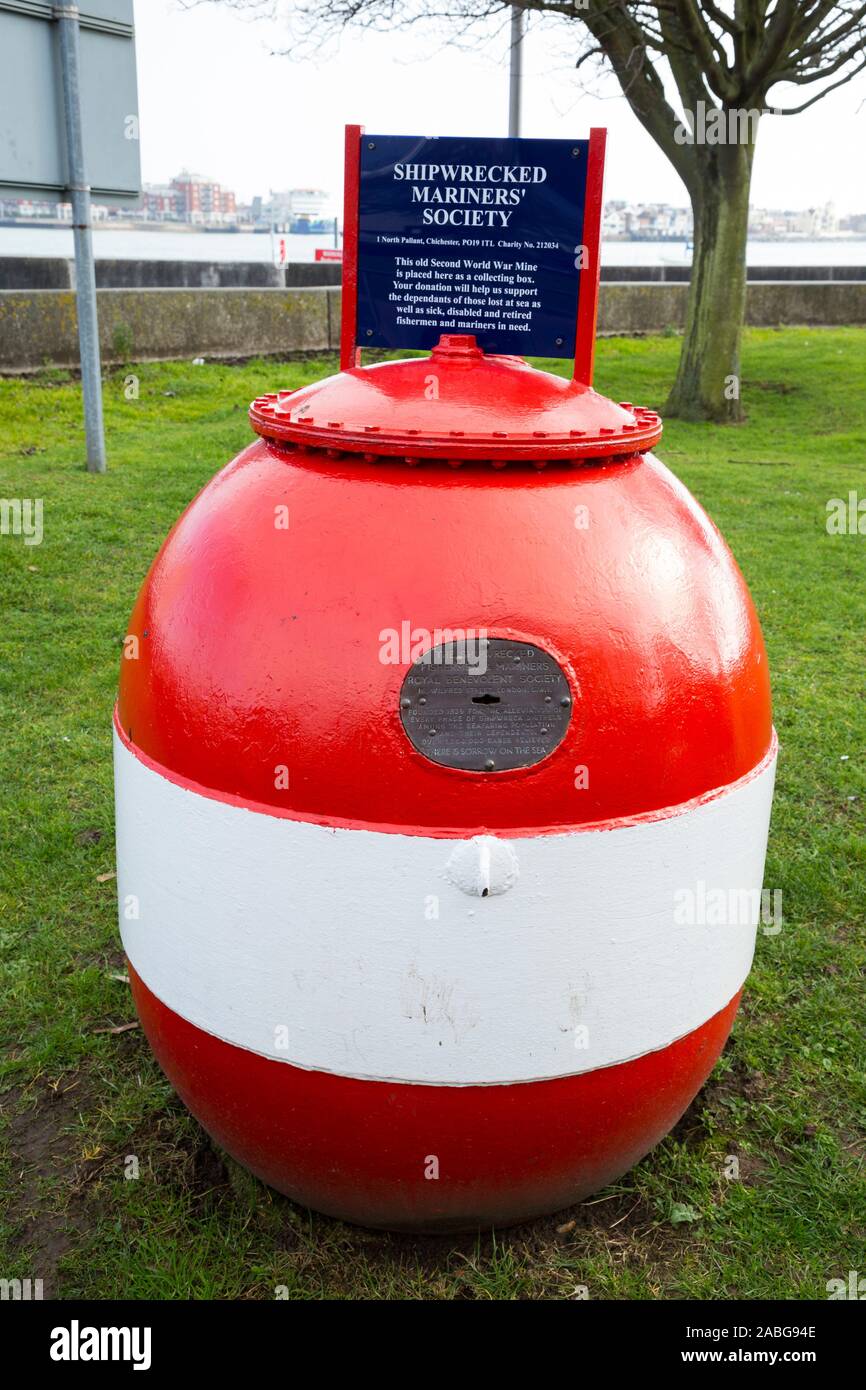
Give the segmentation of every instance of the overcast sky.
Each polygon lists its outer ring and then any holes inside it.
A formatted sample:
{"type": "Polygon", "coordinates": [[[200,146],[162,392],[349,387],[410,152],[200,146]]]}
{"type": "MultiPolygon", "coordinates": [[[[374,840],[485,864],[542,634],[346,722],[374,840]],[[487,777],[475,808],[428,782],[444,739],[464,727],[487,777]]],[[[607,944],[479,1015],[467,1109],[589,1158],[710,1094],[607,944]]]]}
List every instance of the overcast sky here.
{"type": "MultiPolygon", "coordinates": [[[[208,3],[186,10],[181,0],[135,0],[143,179],[163,183],[184,166],[234,189],[242,201],[271,190],[313,186],[330,192],[335,211],[341,199],[343,126],[355,122],[378,134],[502,135],[507,133],[507,32],[490,36],[485,45],[466,53],[430,34],[346,34],[336,49],[332,44],[318,60],[272,55],[272,49],[288,40],[286,28],[208,3]]],[[[631,114],[614,81],[580,80],[568,55],[568,25],[541,25],[525,41],[523,135],[570,139],[585,136],[592,125],[606,125],[609,131],[605,197],[686,205],[686,192],[665,157],[631,114]]],[[[834,201],[840,214],[866,210],[866,75],[862,75],[799,116],[761,120],[751,200],[762,207],[802,208],[834,201]]]]}

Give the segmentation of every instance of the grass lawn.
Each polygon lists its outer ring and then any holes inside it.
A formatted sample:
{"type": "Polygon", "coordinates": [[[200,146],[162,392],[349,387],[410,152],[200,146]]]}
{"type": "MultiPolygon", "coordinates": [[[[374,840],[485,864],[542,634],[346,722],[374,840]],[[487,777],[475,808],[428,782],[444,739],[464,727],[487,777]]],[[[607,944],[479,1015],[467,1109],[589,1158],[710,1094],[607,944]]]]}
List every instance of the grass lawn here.
{"type": "MultiPolygon", "coordinates": [[[[44,498],[44,542],[0,535],[0,700],[2,704],[2,897],[0,921],[4,1057],[0,1079],[4,1117],[0,1275],[44,1279],[45,1297],[270,1298],[281,1284],[292,1298],[571,1298],[582,1284],[593,1298],[826,1298],[826,1280],[866,1270],[866,1068],[864,1064],[866,717],[866,536],[826,534],[826,502],[866,488],[866,330],[753,330],[746,335],[742,393],[749,420],[729,429],[670,423],[658,453],[696,494],[726,535],[751,587],[769,646],[781,756],[765,884],[783,892],[785,926],[778,935],[759,934],[756,960],[732,1039],[713,1075],[673,1133],[618,1184],[556,1218],[482,1237],[412,1238],[365,1232],[307,1212],[262,1186],[221,1154],[173,1096],[138,1029],[107,1031],[134,1019],[116,925],[110,732],[121,641],[137,590],[173,519],[210,476],[251,439],[245,406],[261,390],[297,385],[337,368],[332,362],[140,365],[140,398],[125,400],[123,371],[105,380],[108,474],[85,474],[79,390],[64,372],[0,384],[0,497],[44,498]],[[129,1154],[140,1160],[139,1180],[124,1177],[129,1154]],[[730,1154],[739,1159],[739,1179],[727,1178],[730,1154]]],[[[677,338],[601,342],[597,388],[660,409],[675,367],[677,338]]]]}

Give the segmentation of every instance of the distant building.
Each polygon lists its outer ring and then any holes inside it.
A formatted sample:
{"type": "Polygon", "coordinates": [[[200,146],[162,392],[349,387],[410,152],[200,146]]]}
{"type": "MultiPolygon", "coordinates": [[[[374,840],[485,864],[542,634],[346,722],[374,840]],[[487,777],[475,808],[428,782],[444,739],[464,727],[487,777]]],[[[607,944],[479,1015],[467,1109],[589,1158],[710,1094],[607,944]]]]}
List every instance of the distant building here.
{"type": "Polygon", "coordinates": [[[187,171],[183,171],[171,180],[170,187],[175,196],[178,214],[182,220],[194,223],[210,224],[235,221],[237,212],[236,198],[234,192],[224,188],[218,183],[203,178],[187,171]]]}
{"type": "Polygon", "coordinates": [[[820,207],[797,210],[773,210],[750,208],[749,219],[749,232],[754,236],[770,238],[805,238],[812,239],[838,235],[840,224],[833,202],[829,202],[820,207]]]}
{"type": "Polygon", "coordinates": [[[298,232],[320,232],[333,224],[333,218],[328,216],[330,197],[325,191],[313,189],[293,189],[282,192],[271,191],[268,199],[263,208],[264,217],[278,230],[298,232]]]}
{"type": "Polygon", "coordinates": [[[23,220],[55,219],[58,215],[58,206],[56,201],[23,199],[5,199],[0,201],[0,215],[23,220]]]}
{"type": "Polygon", "coordinates": [[[624,236],[626,231],[625,205],[621,203],[610,203],[605,205],[603,213],[603,235],[615,238],[624,236]]]}
{"type": "Polygon", "coordinates": [[[817,235],[837,235],[839,230],[839,222],[834,203],[831,201],[824,204],[822,208],[816,210],[817,224],[817,235]]]}
{"type": "Polygon", "coordinates": [[[615,239],[642,240],[682,240],[691,238],[693,225],[692,214],[690,208],[676,208],[666,204],[631,204],[619,199],[605,204],[603,212],[603,230],[605,235],[615,239]]]}
{"type": "Polygon", "coordinates": [[[160,221],[173,220],[178,220],[181,215],[179,211],[179,198],[175,189],[169,184],[154,185],[145,184],[143,188],[142,200],[144,217],[148,220],[160,221]]]}
{"type": "MultiPolygon", "coordinates": [[[[71,203],[65,202],[60,202],[55,205],[53,216],[64,222],[72,223],[73,211],[71,203]]],[[[108,207],[97,203],[93,203],[90,210],[92,224],[108,221],[110,211],[108,207]]]]}

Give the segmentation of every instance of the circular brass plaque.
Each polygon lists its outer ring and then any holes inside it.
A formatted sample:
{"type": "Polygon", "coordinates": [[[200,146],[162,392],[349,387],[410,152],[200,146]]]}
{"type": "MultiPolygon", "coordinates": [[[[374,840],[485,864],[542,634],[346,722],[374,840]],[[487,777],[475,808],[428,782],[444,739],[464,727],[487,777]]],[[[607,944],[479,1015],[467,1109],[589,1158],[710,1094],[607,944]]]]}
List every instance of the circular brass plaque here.
{"type": "Polygon", "coordinates": [[[529,643],[500,638],[448,642],[432,648],[410,667],[401,686],[400,713],[403,726],[414,747],[430,760],[441,765],[470,771],[496,772],[534,765],[554,750],[564,737],[571,717],[572,693],[561,667],[548,653],[529,643]]]}

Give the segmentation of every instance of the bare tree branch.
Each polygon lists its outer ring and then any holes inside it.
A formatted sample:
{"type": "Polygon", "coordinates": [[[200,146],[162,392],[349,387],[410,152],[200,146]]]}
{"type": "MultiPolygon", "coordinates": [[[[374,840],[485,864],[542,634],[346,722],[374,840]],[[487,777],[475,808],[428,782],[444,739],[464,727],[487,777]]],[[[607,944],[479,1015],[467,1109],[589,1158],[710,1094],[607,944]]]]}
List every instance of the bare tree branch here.
{"type": "MultiPolygon", "coordinates": [[[[740,372],[740,341],[745,302],[750,182],[757,124],[750,113],[768,111],[788,116],[800,113],[866,70],[866,0],[627,0],[515,0],[531,19],[560,22],[571,43],[574,72],[596,59],[614,74],[621,92],[640,123],[664,153],[687,187],[694,212],[694,252],[683,346],[667,410],[690,419],[734,420],[742,414],[727,392],[727,383],[740,372]],[[809,99],[794,107],[780,108],[769,98],[774,86],[786,83],[819,88],[809,99]],[[697,127],[698,113],[706,105],[724,136],[718,141],[684,130],[674,106],[678,98],[689,126],[697,127]]],[[[444,32],[449,44],[488,40],[512,9],[507,0],[291,0],[288,17],[295,58],[306,40],[307,53],[349,28],[392,32],[426,24],[444,32]]],[[[225,4],[250,14],[272,8],[280,0],[196,0],[225,4]]]]}

